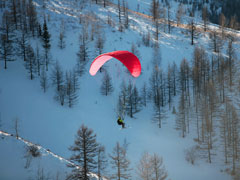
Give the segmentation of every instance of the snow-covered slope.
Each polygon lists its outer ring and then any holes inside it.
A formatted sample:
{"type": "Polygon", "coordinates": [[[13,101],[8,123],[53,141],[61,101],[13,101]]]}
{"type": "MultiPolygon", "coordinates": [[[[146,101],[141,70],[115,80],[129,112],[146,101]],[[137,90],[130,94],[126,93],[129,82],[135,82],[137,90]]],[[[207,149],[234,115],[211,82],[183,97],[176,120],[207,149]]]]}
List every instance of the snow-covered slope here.
{"type": "MultiPolygon", "coordinates": [[[[71,153],[68,149],[73,143],[75,135],[79,127],[83,124],[94,130],[97,135],[97,140],[106,147],[107,153],[111,153],[117,141],[121,143],[126,139],[129,144],[128,156],[131,161],[133,179],[138,179],[134,169],[144,151],[156,153],[163,158],[169,179],[176,180],[210,180],[214,179],[223,180],[232,179],[228,174],[221,172],[225,167],[221,162],[221,153],[214,157],[213,164],[209,164],[200,158],[194,166],[185,161],[185,149],[194,145],[193,137],[195,137],[193,133],[183,139],[175,129],[175,116],[169,111],[161,130],[152,122],[153,111],[151,103],[133,118],[126,117],[125,121],[132,127],[120,131],[116,121],[116,107],[119,91],[119,86],[123,80],[128,82],[129,78],[124,68],[116,61],[109,62],[107,68],[111,72],[115,91],[109,96],[105,97],[100,94],[101,79],[103,75],[99,73],[93,77],[86,73],[80,79],[79,102],[72,108],[60,105],[53,99],[54,91],[51,86],[45,94],[41,89],[38,77],[30,82],[22,61],[18,60],[10,63],[7,70],[0,69],[0,115],[3,130],[10,133],[14,134],[14,119],[19,118],[19,132],[20,136],[49,150],[66,159],[70,157],[71,153]],[[120,71],[120,76],[115,73],[120,71]]],[[[113,6],[104,8],[94,4],[90,5],[83,11],[79,11],[79,4],[75,1],[52,0],[47,3],[46,10],[42,9],[39,1],[35,1],[40,21],[43,21],[44,13],[50,17],[48,24],[51,35],[51,52],[53,61],[58,60],[65,70],[71,69],[75,66],[79,47],[79,36],[82,26],[79,22],[79,15],[92,11],[97,15],[99,23],[103,25],[102,31],[105,41],[104,52],[119,50],[130,50],[133,43],[137,44],[143,69],[143,73],[139,78],[132,80],[136,86],[140,88],[144,82],[148,83],[151,74],[153,53],[152,47],[145,47],[141,42],[141,33],[146,33],[153,30],[151,21],[135,14],[130,13],[130,28],[120,33],[116,27],[110,27],[106,24],[108,13],[117,22],[117,9],[113,6]],[[66,29],[66,49],[60,50],[57,45],[61,20],[64,20],[66,29]]],[[[64,179],[69,170],[64,163],[47,154],[41,158],[29,169],[24,169],[25,161],[23,157],[23,145],[13,138],[0,139],[0,179],[9,180],[16,178],[22,180],[35,176],[39,164],[52,178],[60,171],[60,179],[64,179]]],[[[160,32],[161,67],[166,70],[169,63],[175,62],[178,66],[183,58],[191,59],[194,47],[190,45],[190,37],[184,35],[181,28],[174,28],[171,34],[160,32]]],[[[208,47],[209,39],[208,34],[200,34],[196,44],[208,47]]],[[[90,60],[97,56],[94,41],[89,43],[90,47],[90,60]]],[[[140,1],[140,7],[149,5],[149,1],[140,1]]],[[[129,8],[136,6],[135,1],[129,1],[129,8]]],[[[32,39],[32,45],[36,46],[37,39],[32,39]]],[[[0,61],[1,68],[4,62],[0,61]]],[[[89,61],[87,68],[91,65],[89,61]]],[[[235,46],[240,47],[236,42],[235,46]]]]}

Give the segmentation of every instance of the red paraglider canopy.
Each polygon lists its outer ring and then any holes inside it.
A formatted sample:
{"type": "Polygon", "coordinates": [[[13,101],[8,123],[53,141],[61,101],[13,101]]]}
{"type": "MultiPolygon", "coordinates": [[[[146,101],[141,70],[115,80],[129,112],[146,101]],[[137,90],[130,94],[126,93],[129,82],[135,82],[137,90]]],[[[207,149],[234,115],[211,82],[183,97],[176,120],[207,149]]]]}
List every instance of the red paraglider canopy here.
{"type": "Polygon", "coordinates": [[[128,51],[113,51],[115,52],[111,52],[100,55],[96,58],[95,58],[90,67],[89,73],[93,76],[94,76],[103,65],[105,63],[111,59],[112,58],[114,58],[118,60],[124,64],[127,68],[131,74],[132,76],[137,77],[140,75],[141,71],[141,65],[139,59],[132,53],[128,51]]]}

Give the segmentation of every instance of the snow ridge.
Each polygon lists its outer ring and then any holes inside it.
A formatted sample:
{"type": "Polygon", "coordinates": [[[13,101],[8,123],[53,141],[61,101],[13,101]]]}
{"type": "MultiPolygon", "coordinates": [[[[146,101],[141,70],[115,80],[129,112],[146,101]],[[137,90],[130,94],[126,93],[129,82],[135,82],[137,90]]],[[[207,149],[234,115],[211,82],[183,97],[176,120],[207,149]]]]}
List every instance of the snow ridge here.
{"type": "MultiPolygon", "coordinates": [[[[81,167],[70,161],[71,160],[66,159],[63,157],[56,154],[50,150],[41,146],[41,145],[33,143],[19,136],[18,137],[13,134],[3,131],[0,130],[0,135],[2,135],[6,137],[11,137],[15,138],[20,141],[27,145],[28,146],[34,146],[38,148],[41,152],[44,152],[58,159],[62,162],[66,163],[76,168],[76,169],[80,169],[81,167]]],[[[96,178],[97,180],[98,176],[94,173],[89,173],[89,176],[92,178],[96,178]]],[[[102,177],[102,180],[109,180],[105,177],[102,177]]]]}

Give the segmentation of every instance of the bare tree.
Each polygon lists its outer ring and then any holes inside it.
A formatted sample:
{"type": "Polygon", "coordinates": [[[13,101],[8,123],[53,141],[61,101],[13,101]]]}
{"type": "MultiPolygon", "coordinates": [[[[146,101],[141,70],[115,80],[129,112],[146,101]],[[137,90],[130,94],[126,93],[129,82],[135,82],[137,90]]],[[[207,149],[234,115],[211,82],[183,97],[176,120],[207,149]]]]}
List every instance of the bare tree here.
{"type": "Polygon", "coordinates": [[[33,49],[29,44],[26,48],[26,62],[25,66],[27,70],[28,70],[30,75],[30,79],[33,80],[37,71],[37,64],[35,54],[33,49]]]}
{"type": "Polygon", "coordinates": [[[195,164],[198,154],[197,153],[197,147],[194,146],[190,148],[185,151],[185,159],[193,165],[195,164]]]}
{"type": "Polygon", "coordinates": [[[66,44],[65,43],[65,25],[63,19],[61,22],[59,36],[59,40],[58,45],[60,49],[61,49],[65,48],[66,44]]]}
{"type": "Polygon", "coordinates": [[[111,179],[122,180],[124,180],[131,179],[130,168],[129,169],[130,163],[130,162],[127,157],[127,155],[126,148],[120,146],[119,142],[117,142],[116,145],[113,150],[112,154],[110,155],[112,167],[114,171],[114,174],[112,174],[111,179]]]}
{"type": "Polygon", "coordinates": [[[197,35],[196,32],[196,28],[195,23],[193,18],[189,23],[190,31],[191,41],[191,45],[194,45],[194,39],[195,39],[197,35]]]}
{"type": "Polygon", "coordinates": [[[70,108],[77,103],[78,96],[77,92],[78,88],[78,80],[75,72],[74,70],[72,71],[66,72],[65,84],[66,94],[66,98],[68,105],[70,108]]]}
{"type": "Polygon", "coordinates": [[[118,0],[118,14],[119,26],[118,30],[121,32],[123,31],[123,27],[122,18],[122,10],[120,0],[118,0]]]}
{"type": "Polygon", "coordinates": [[[19,42],[20,50],[20,56],[24,59],[22,60],[26,61],[26,54],[27,40],[26,34],[22,29],[21,38],[18,42],[19,42]]]}
{"type": "Polygon", "coordinates": [[[181,2],[178,6],[177,12],[176,12],[177,26],[179,26],[180,22],[181,24],[183,13],[184,15],[184,9],[182,4],[181,2]]]}
{"type": "Polygon", "coordinates": [[[81,35],[80,36],[80,41],[79,52],[77,54],[78,57],[77,62],[77,71],[80,76],[82,76],[83,75],[85,71],[85,67],[87,62],[89,58],[88,51],[88,44],[86,39],[87,34],[86,34],[85,30],[83,30],[81,35]]]}
{"type": "Polygon", "coordinates": [[[137,169],[137,173],[142,180],[164,180],[166,179],[168,175],[163,164],[163,159],[156,154],[151,155],[146,152],[145,151],[141,158],[138,164],[137,169]]]}
{"type": "Polygon", "coordinates": [[[105,37],[104,39],[103,35],[98,34],[98,35],[95,46],[97,54],[97,56],[103,53],[104,43],[104,41],[105,37]]]}
{"type": "Polygon", "coordinates": [[[36,63],[38,76],[40,76],[41,72],[42,60],[42,56],[41,58],[39,51],[39,47],[37,43],[36,48],[35,54],[36,56],[36,63]]]}
{"type": "Polygon", "coordinates": [[[139,177],[143,180],[152,180],[153,172],[152,164],[151,159],[151,155],[149,153],[145,152],[144,152],[137,166],[137,173],[139,177]]]}
{"type": "Polygon", "coordinates": [[[145,81],[141,90],[141,99],[142,103],[146,108],[147,104],[147,96],[148,94],[147,85],[145,81]]]}
{"type": "Polygon", "coordinates": [[[152,157],[151,158],[152,165],[153,171],[153,180],[164,180],[166,179],[168,175],[166,169],[165,171],[165,166],[163,164],[163,158],[154,153],[152,157]]]}
{"type": "Polygon", "coordinates": [[[55,86],[55,91],[56,93],[54,97],[55,100],[60,102],[61,105],[64,105],[65,100],[66,96],[66,87],[64,83],[65,81],[63,75],[63,71],[61,67],[58,62],[57,60],[56,63],[51,75],[52,83],[53,86],[55,86]]]}
{"type": "Polygon", "coordinates": [[[209,13],[206,4],[202,9],[202,19],[204,23],[204,30],[206,33],[207,27],[209,13]]]}
{"type": "Polygon", "coordinates": [[[210,39],[211,39],[210,43],[210,47],[213,51],[213,52],[217,53],[221,52],[223,45],[224,44],[222,39],[218,36],[216,31],[214,29],[210,35],[210,39]]]}
{"type": "Polygon", "coordinates": [[[150,5],[150,9],[149,10],[151,14],[154,21],[158,19],[156,18],[159,18],[159,0],[152,0],[150,5]]]}
{"type": "Polygon", "coordinates": [[[233,84],[233,80],[234,74],[236,72],[235,65],[236,56],[233,46],[233,40],[231,39],[230,38],[228,44],[227,53],[228,57],[227,60],[229,75],[229,82],[230,88],[233,84]]]}
{"type": "Polygon", "coordinates": [[[55,65],[52,71],[51,77],[52,81],[52,85],[56,87],[57,91],[61,90],[60,89],[60,86],[62,86],[64,82],[63,73],[62,67],[60,65],[58,61],[56,61],[55,65]]]}
{"type": "Polygon", "coordinates": [[[43,66],[41,70],[40,81],[40,85],[44,92],[45,93],[48,87],[48,79],[47,74],[45,68],[45,66],[43,66]]]}
{"type": "Polygon", "coordinates": [[[222,33],[222,37],[223,39],[225,32],[224,34],[224,30],[226,25],[226,18],[224,14],[222,13],[220,14],[219,23],[222,33]]]}
{"type": "Polygon", "coordinates": [[[2,34],[1,37],[0,55],[1,55],[4,61],[4,69],[7,69],[7,63],[8,61],[12,61],[12,46],[11,42],[7,40],[7,36],[4,34],[2,34]]]}
{"type": "Polygon", "coordinates": [[[168,32],[170,35],[171,29],[171,8],[170,3],[167,7],[167,16],[168,20],[167,18],[168,26],[168,32]]]}
{"type": "Polygon", "coordinates": [[[113,90],[112,82],[111,78],[106,70],[105,69],[103,79],[101,87],[101,93],[106,96],[112,93],[114,89],[113,90]]]}
{"type": "Polygon", "coordinates": [[[181,135],[183,138],[187,135],[185,135],[187,130],[187,123],[186,110],[187,112],[186,107],[186,102],[184,92],[182,92],[181,95],[179,103],[177,116],[176,121],[176,129],[181,131],[181,135]]]}
{"type": "Polygon", "coordinates": [[[105,154],[105,148],[104,146],[100,146],[98,147],[97,158],[97,171],[98,179],[100,180],[105,172],[107,165],[107,158],[105,154]]]}

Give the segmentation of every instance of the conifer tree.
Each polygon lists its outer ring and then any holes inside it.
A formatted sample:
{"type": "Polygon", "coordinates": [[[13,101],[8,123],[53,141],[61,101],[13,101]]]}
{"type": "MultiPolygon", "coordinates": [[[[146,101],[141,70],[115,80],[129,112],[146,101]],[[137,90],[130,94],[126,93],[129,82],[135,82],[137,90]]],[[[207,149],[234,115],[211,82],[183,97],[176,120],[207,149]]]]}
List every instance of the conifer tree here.
{"type": "Polygon", "coordinates": [[[72,172],[67,178],[67,179],[72,180],[78,179],[85,180],[90,180],[89,174],[90,172],[94,172],[96,170],[98,149],[99,146],[96,140],[96,134],[94,134],[93,130],[84,125],[82,125],[77,132],[74,143],[69,149],[73,153],[71,157],[70,156],[70,160],[81,167],[82,168],[76,168],[76,167],[69,164],[68,166],[72,168],[72,172]]]}
{"type": "Polygon", "coordinates": [[[51,35],[49,34],[46,20],[44,17],[43,32],[42,38],[43,40],[43,47],[45,52],[45,56],[44,58],[46,67],[46,71],[48,71],[48,66],[50,62],[50,58],[49,53],[51,47],[50,40],[51,35]]]}

